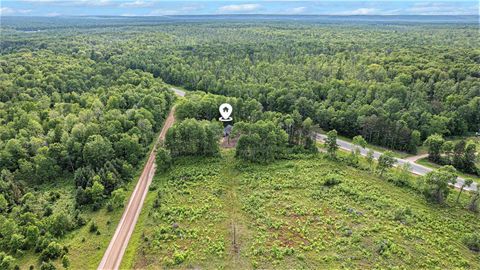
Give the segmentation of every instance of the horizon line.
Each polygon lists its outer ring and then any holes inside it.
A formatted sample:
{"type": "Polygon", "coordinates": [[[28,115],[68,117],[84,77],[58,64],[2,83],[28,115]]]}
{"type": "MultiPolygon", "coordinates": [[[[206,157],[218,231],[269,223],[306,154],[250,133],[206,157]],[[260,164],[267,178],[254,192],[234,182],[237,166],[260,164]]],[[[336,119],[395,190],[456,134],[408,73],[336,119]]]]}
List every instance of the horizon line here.
{"type": "Polygon", "coordinates": [[[164,17],[187,16],[253,16],[257,15],[262,16],[326,16],[349,17],[360,17],[383,16],[476,16],[480,16],[480,14],[293,14],[271,13],[255,13],[233,14],[221,14],[213,13],[211,14],[176,14],[154,15],[104,15],[100,14],[82,15],[67,15],[69,14],[52,16],[44,15],[0,15],[0,17],[43,17],[49,18],[58,17],[164,17]]]}

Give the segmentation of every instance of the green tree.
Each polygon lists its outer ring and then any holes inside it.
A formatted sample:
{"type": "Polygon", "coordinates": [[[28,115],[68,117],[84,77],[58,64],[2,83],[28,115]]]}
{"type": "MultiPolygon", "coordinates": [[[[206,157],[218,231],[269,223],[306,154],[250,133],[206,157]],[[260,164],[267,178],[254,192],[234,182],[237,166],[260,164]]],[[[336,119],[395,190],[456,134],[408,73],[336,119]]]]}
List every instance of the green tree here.
{"type": "Polygon", "coordinates": [[[476,186],[475,184],[475,190],[471,192],[471,197],[470,202],[468,206],[468,208],[470,211],[477,212],[478,210],[478,203],[480,199],[480,189],[477,184],[476,186]]]}
{"type": "Polygon", "coordinates": [[[445,142],[445,141],[442,136],[438,134],[434,134],[434,135],[429,136],[424,143],[428,148],[429,158],[431,160],[434,162],[440,162],[441,160],[441,153],[442,147],[445,142]]]}
{"type": "Polygon", "coordinates": [[[100,135],[94,135],[89,137],[88,141],[85,145],[83,151],[83,158],[86,164],[87,164],[94,168],[100,169],[106,162],[112,160],[114,152],[111,144],[109,140],[105,138],[100,135]]]}
{"type": "Polygon", "coordinates": [[[91,197],[92,201],[94,204],[98,203],[103,200],[104,196],[104,190],[105,190],[104,186],[100,183],[99,179],[95,179],[97,180],[94,180],[92,187],[87,187],[86,191],[87,195],[91,197]]]}
{"type": "Polygon", "coordinates": [[[11,256],[7,254],[4,252],[0,251],[0,269],[10,270],[14,269],[14,265],[16,260],[11,256]]]}
{"type": "Polygon", "coordinates": [[[5,198],[3,194],[0,194],[0,213],[6,211],[8,206],[8,202],[5,198]]]}
{"type": "Polygon", "coordinates": [[[50,242],[47,247],[43,250],[41,256],[43,261],[47,261],[56,259],[60,257],[63,253],[63,247],[58,243],[54,241],[52,242],[50,242]]]}
{"type": "Polygon", "coordinates": [[[236,123],[234,127],[234,132],[240,135],[238,142],[237,142],[235,154],[238,158],[249,161],[263,163],[267,163],[284,156],[288,140],[288,135],[282,128],[270,121],[259,121],[254,123],[246,123],[244,122],[236,123]]]}
{"type": "Polygon", "coordinates": [[[70,266],[70,260],[68,256],[67,255],[63,255],[62,258],[62,266],[66,269],[68,269],[70,266]]]}
{"type": "Polygon", "coordinates": [[[171,167],[172,163],[172,158],[170,154],[170,151],[162,147],[157,147],[156,152],[156,168],[157,172],[162,173],[166,171],[171,167]]]}
{"type": "Polygon", "coordinates": [[[369,163],[369,168],[372,169],[372,167],[374,159],[374,152],[371,148],[367,153],[366,158],[368,165],[369,163]]]}
{"type": "Polygon", "coordinates": [[[383,176],[383,173],[389,169],[393,167],[393,165],[397,162],[393,154],[394,153],[390,151],[386,151],[379,157],[378,161],[377,168],[379,172],[380,176],[383,176]]]}
{"type": "Polygon", "coordinates": [[[337,141],[337,132],[336,130],[332,130],[327,133],[327,137],[325,141],[326,146],[327,148],[327,152],[331,158],[336,158],[336,152],[338,148],[337,141]]]}
{"type": "Polygon", "coordinates": [[[420,131],[416,130],[412,131],[409,143],[408,148],[409,153],[416,154],[418,149],[418,147],[421,143],[421,135],[420,131]]]}
{"type": "Polygon", "coordinates": [[[465,172],[473,174],[477,173],[476,162],[476,147],[477,149],[476,143],[472,141],[468,141],[466,144],[463,158],[464,162],[463,161],[464,166],[464,170],[465,172]]]}
{"type": "Polygon", "coordinates": [[[463,183],[460,188],[458,195],[456,199],[456,203],[458,203],[461,195],[465,187],[469,187],[473,182],[473,180],[471,179],[465,179],[463,183]]]}
{"type": "Polygon", "coordinates": [[[457,177],[456,171],[453,166],[448,165],[440,168],[440,169],[432,171],[428,173],[424,176],[425,182],[423,189],[423,192],[426,198],[440,204],[444,203],[448,196],[450,191],[449,184],[455,184],[457,177]]]}
{"type": "Polygon", "coordinates": [[[109,206],[114,209],[116,208],[123,207],[126,196],[126,193],[124,189],[122,188],[120,188],[115,190],[111,193],[111,197],[109,201],[109,206]]]}
{"type": "Polygon", "coordinates": [[[454,143],[451,141],[446,141],[443,145],[441,150],[445,155],[446,163],[450,164],[453,162],[452,158],[452,154],[454,147],[454,143]]]}

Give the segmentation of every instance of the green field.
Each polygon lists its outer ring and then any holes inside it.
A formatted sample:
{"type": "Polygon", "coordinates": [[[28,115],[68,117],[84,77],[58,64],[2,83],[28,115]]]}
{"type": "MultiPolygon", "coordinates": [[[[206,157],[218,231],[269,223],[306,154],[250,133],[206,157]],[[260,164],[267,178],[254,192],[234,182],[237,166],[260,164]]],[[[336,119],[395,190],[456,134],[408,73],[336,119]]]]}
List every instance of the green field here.
{"type": "Polygon", "coordinates": [[[449,208],[428,204],[424,197],[410,189],[398,187],[367,172],[330,161],[321,154],[317,157],[300,157],[296,159],[276,162],[266,166],[248,164],[234,160],[232,151],[224,151],[221,158],[187,158],[177,160],[173,169],[167,173],[155,177],[147,202],[129,248],[122,266],[148,269],[171,268],[197,268],[220,269],[243,268],[394,268],[401,269],[428,268],[451,269],[455,268],[476,269],[480,267],[480,255],[467,249],[461,240],[466,234],[480,230],[479,216],[454,205],[455,192],[448,199],[449,208]],[[325,180],[333,177],[341,182],[337,185],[325,186],[325,180]]]}

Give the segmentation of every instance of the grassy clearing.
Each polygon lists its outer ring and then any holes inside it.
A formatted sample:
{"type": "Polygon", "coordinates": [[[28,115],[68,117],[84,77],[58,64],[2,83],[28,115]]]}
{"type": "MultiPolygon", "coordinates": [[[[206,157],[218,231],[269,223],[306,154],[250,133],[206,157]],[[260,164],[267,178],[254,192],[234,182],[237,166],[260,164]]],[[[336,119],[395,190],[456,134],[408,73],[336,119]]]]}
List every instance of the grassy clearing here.
{"type": "Polygon", "coordinates": [[[149,199],[141,217],[144,226],[137,226],[135,232],[137,239],[129,247],[130,254],[136,254],[126,265],[146,269],[173,268],[330,268],[432,268],[450,269],[455,268],[478,269],[480,265],[480,255],[467,249],[461,241],[465,234],[480,230],[480,222],[477,216],[454,204],[455,192],[449,197],[449,208],[428,204],[423,197],[411,189],[398,187],[366,172],[331,161],[321,155],[277,162],[267,165],[244,164],[235,160],[231,151],[225,151],[222,158],[187,158],[179,160],[170,172],[155,177],[153,185],[155,190],[149,194],[149,199]],[[340,182],[329,187],[323,184],[332,172],[340,182]]]}

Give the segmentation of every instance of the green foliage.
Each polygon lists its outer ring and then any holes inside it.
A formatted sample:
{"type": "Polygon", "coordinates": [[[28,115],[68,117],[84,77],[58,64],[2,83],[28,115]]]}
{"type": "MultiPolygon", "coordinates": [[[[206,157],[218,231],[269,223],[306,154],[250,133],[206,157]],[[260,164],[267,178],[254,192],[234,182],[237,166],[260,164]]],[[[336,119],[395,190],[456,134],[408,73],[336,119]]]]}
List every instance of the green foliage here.
{"type": "Polygon", "coordinates": [[[63,247],[59,244],[55,242],[52,242],[48,244],[48,245],[43,251],[41,255],[42,260],[45,261],[54,260],[61,257],[63,253],[63,247]]]}
{"type": "Polygon", "coordinates": [[[463,240],[464,243],[470,250],[478,252],[480,251],[480,237],[479,233],[472,233],[474,234],[467,235],[463,240]]]}
{"type": "Polygon", "coordinates": [[[68,269],[70,266],[70,260],[68,256],[67,255],[63,255],[65,256],[62,256],[62,266],[66,269],[68,269]]]}
{"type": "Polygon", "coordinates": [[[157,172],[162,173],[166,171],[171,167],[172,163],[172,158],[169,150],[166,149],[162,147],[157,147],[156,152],[156,168],[157,172]]]}
{"type": "Polygon", "coordinates": [[[113,211],[113,209],[122,208],[124,205],[125,200],[126,196],[126,192],[124,189],[120,188],[118,189],[113,191],[111,195],[111,197],[108,203],[108,205],[113,211]]]}
{"type": "Polygon", "coordinates": [[[441,153],[442,147],[445,142],[445,141],[442,136],[438,134],[435,134],[430,136],[425,140],[424,144],[428,147],[429,159],[435,162],[439,162],[441,158],[441,153]]]}
{"type": "Polygon", "coordinates": [[[327,137],[325,141],[327,152],[328,153],[330,157],[335,158],[336,156],[336,152],[338,148],[337,141],[337,132],[336,130],[332,130],[327,133],[327,137]]]}
{"type": "Polygon", "coordinates": [[[385,151],[379,158],[378,160],[377,169],[381,177],[388,169],[389,169],[393,167],[393,165],[397,162],[393,154],[393,152],[389,151],[385,151]]]}
{"type": "MultiPolygon", "coordinates": [[[[35,263],[42,254],[48,252],[49,243],[63,243],[65,236],[81,226],[85,223],[81,213],[90,212],[89,208],[82,208],[86,204],[92,204],[95,210],[103,205],[103,200],[130,181],[154,136],[161,126],[174,99],[167,86],[160,80],[145,72],[130,70],[113,62],[95,61],[69,50],[57,51],[53,48],[61,45],[57,42],[46,42],[51,45],[51,49],[16,50],[0,55],[0,124],[0,235],[0,251],[19,260],[21,268],[25,268],[24,262],[35,263]]],[[[59,263],[55,262],[41,267],[52,268],[59,263]]]]}
{"type": "Polygon", "coordinates": [[[10,270],[14,269],[15,260],[12,256],[8,255],[4,252],[0,252],[0,269],[10,270]]]}
{"type": "MultiPolygon", "coordinates": [[[[461,239],[479,228],[478,216],[460,207],[438,207],[426,201],[423,195],[410,188],[403,188],[378,178],[367,171],[360,170],[320,156],[277,161],[267,164],[247,163],[235,160],[231,151],[224,151],[221,158],[178,158],[170,170],[163,174],[157,175],[154,181],[158,186],[157,207],[148,207],[144,226],[137,231],[142,237],[137,250],[132,268],[168,267],[183,268],[193,265],[204,269],[237,267],[269,269],[277,267],[286,268],[302,267],[319,269],[356,268],[388,268],[427,269],[476,268],[478,264],[477,254],[469,250],[461,239]],[[230,253],[237,248],[241,251],[232,258],[230,253]],[[333,186],[324,186],[326,182],[338,183],[333,186]],[[345,261],[339,258],[360,258],[345,261]],[[235,230],[237,247],[233,242],[235,230]]],[[[448,202],[453,203],[455,198],[448,197],[448,202]]]]}
{"type": "Polygon", "coordinates": [[[476,155],[477,144],[473,141],[460,140],[456,142],[449,141],[445,141],[441,136],[436,134],[437,135],[431,135],[425,142],[429,150],[429,159],[433,162],[443,165],[451,165],[463,172],[473,174],[480,174],[479,170],[476,165],[477,156],[476,155]]]}
{"type": "Polygon", "coordinates": [[[235,134],[241,134],[236,146],[235,153],[236,157],[240,158],[240,159],[253,162],[266,163],[270,162],[276,159],[282,158],[286,150],[288,137],[287,133],[277,125],[270,121],[257,121],[259,122],[251,123],[241,122],[235,124],[234,129],[235,134]]]}
{"type": "Polygon", "coordinates": [[[95,222],[95,221],[92,220],[90,223],[89,228],[89,232],[92,233],[96,233],[98,230],[98,226],[95,222]]]}
{"type": "Polygon", "coordinates": [[[328,173],[323,184],[324,185],[329,187],[337,185],[341,183],[342,183],[342,177],[339,175],[334,173],[330,173],[329,175],[328,173]]]}
{"type": "Polygon", "coordinates": [[[47,262],[44,261],[41,263],[40,270],[55,270],[57,269],[52,262],[49,261],[47,262]]]}
{"type": "Polygon", "coordinates": [[[8,206],[8,202],[5,198],[3,194],[0,194],[0,212],[6,211],[8,206]]]}
{"type": "Polygon", "coordinates": [[[218,154],[219,150],[218,142],[221,135],[221,128],[218,122],[200,121],[193,119],[187,119],[175,124],[169,129],[166,135],[165,145],[173,157],[190,155],[213,156],[218,154]]]}
{"type": "Polygon", "coordinates": [[[426,197],[431,200],[437,203],[441,204],[445,202],[450,192],[449,184],[455,184],[457,177],[456,170],[451,166],[444,166],[437,170],[427,173],[424,177],[424,181],[423,192],[426,197]]]}

